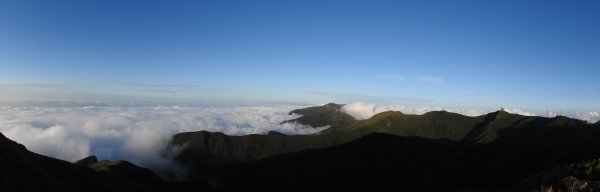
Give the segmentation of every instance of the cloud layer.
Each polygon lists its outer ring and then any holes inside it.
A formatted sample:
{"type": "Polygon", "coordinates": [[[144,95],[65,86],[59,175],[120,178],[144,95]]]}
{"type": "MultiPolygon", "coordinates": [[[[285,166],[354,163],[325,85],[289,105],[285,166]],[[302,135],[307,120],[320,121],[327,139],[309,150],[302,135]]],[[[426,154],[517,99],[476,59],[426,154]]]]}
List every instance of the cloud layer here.
{"type": "Polygon", "coordinates": [[[161,153],[172,135],[182,132],[205,130],[223,132],[230,135],[261,134],[270,131],[277,131],[287,134],[311,134],[326,128],[315,129],[293,123],[279,124],[283,121],[298,117],[297,115],[287,115],[290,110],[305,107],[291,105],[277,106],[204,107],[170,106],[77,106],[66,105],[69,107],[22,107],[6,106],[0,108],[0,131],[8,137],[24,145],[32,151],[53,157],[70,161],[74,161],[93,154],[102,159],[122,159],[130,161],[142,166],[152,167],[158,164],[164,164],[165,158],[161,153]]]}
{"type": "Polygon", "coordinates": [[[576,118],[593,123],[600,121],[600,113],[596,112],[584,112],[582,113],[576,113],[576,118]]]}
{"type": "MultiPolygon", "coordinates": [[[[165,166],[177,166],[171,164],[170,158],[176,154],[165,154],[163,150],[171,137],[175,133],[205,130],[215,132],[223,132],[230,135],[263,134],[269,131],[277,131],[287,134],[310,134],[323,130],[327,127],[313,128],[293,123],[279,124],[283,121],[298,117],[298,115],[288,115],[289,111],[307,106],[294,105],[244,106],[222,106],[218,107],[166,105],[162,106],[115,104],[95,104],[71,102],[62,102],[56,105],[22,106],[8,106],[0,107],[0,132],[12,139],[23,144],[32,151],[53,157],[70,161],[74,161],[93,154],[102,159],[121,159],[130,161],[139,165],[155,169],[161,169],[165,166]]],[[[463,109],[450,109],[438,107],[408,107],[395,105],[381,106],[356,102],[343,106],[342,111],[358,119],[366,119],[378,113],[386,111],[400,111],[407,114],[423,114],[430,111],[444,110],[470,116],[477,116],[491,112],[491,110],[463,109]]],[[[600,121],[600,114],[596,112],[577,113],[576,118],[592,122],[600,121]]],[[[536,115],[533,113],[517,109],[506,108],[507,112],[525,115],[536,115]]]]}

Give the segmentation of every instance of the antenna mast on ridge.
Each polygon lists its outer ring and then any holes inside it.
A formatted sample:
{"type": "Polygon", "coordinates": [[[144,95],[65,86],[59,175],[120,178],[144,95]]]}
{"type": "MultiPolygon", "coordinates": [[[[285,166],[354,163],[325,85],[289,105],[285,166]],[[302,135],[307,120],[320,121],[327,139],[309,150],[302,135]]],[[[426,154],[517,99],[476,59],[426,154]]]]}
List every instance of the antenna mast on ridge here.
{"type": "Polygon", "coordinates": [[[564,112],[562,108],[560,108],[560,111],[556,110],[555,112],[554,110],[552,111],[549,110],[549,107],[547,107],[547,116],[550,117],[557,117],[564,116],[564,112]]]}

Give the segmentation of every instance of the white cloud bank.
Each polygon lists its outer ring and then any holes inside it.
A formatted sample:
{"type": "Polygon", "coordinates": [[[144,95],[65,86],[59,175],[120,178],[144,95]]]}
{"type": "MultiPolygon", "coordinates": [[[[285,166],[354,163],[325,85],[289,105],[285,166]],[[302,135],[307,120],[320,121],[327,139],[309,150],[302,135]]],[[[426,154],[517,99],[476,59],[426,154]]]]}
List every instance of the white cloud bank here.
{"type": "Polygon", "coordinates": [[[576,114],[575,118],[586,121],[591,123],[595,123],[599,121],[600,121],[600,113],[596,112],[584,112],[582,113],[576,113],[576,114]]]}
{"type": "MultiPolygon", "coordinates": [[[[387,111],[399,111],[406,114],[416,114],[420,115],[432,111],[440,111],[444,110],[450,112],[457,113],[469,116],[477,116],[489,113],[493,111],[493,110],[464,109],[456,108],[427,107],[413,107],[413,108],[396,105],[384,106],[376,106],[373,104],[366,104],[358,102],[354,103],[347,104],[342,107],[342,111],[350,115],[356,119],[360,120],[367,119],[379,113],[387,111]]],[[[536,114],[518,109],[510,108],[505,108],[505,112],[506,111],[510,113],[523,115],[528,116],[535,116],[536,114]]]]}
{"type": "Polygon", "coordinates": [[[504,108],[505,111],[509,113],[522,115],[525,116],[537,116],[537,114],[530,112],[525,111],[520,109],[512,108],[504,108]]]}
{"type": "Polygon", "coordinates": [[[10,106],[0,107],[0,132],[9,138],[23,144],[31,151],[57,158],[72,161],[94,154],[100,159],[121,159],[130,161],[142,166],[151,167],[165,163],[165,159],[160,154],[173,134],[184,132],[205,130],[216,132],[223,132],[230,135],[261,134],[270,131],[277,131],[287,134],[310,134],[325,129],[324,127],[315,129],[294,123],[279,124],[283,121],[299,117],[295,115],[288,115],[289,111],[306,106],[284,105],[286,106],[258,106],[224,107],[148,106],[102,106],[34,107],[18,107],[10,106]]]}

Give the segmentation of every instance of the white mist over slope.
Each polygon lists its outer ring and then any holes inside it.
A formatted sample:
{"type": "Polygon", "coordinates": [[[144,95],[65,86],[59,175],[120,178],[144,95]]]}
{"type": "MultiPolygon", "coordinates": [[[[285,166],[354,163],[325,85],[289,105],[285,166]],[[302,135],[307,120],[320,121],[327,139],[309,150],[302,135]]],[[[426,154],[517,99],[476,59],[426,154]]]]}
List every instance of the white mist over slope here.
{"type": "MultiPolygon", "coordinates": [[[[402,112],[406,114],[416,114],[420,115],[432,111],[439,111],[444,110],[450,112],[461,114],[468,116],[477,116],[485,114],[492,112],[492,110],[465,109],[457,108],[428,107],[407,107],[396,105],[391,105],[377,106],[374,104],[366,104],[358,102],[347,104],[342,107],[342,111],[352,116],[356,119],[360,120],[367,119],[379,113],[386,111],[398,111],[402,112]]],[[[536,114],[518,109],[510,108],[505,108],[506,112],[528,116],[535,116],[536,114]]]]}
{"type": "Polygon", "coordinates": [[[576,118],[587,121],[591,123],[594,123],[600,121],[600,113],[596,112],[585,112],[581,113],[576,113],[575,119],[576,118]]]}
{"type": "MultiPolygon", "coordinates": [[[[347,104],[342,107],[342,112],[346,113],[359,120],[367,119],[379,113],[387,111],[399,111],[406,114],[415,114],[420,115],[432,111],[439,111],[443,110],[468,116],[477,116],[486,114],[498,110],[486,110],[454,108],[430,107],[407,107],[396,105],[387,105],[377,106],[374,104],[367,104],[359,102],[355,102],[353,103],[347,104]]],[[[592,123],[600,121],[600,113],[596,112],[580,112],[571,117],[592,123]]],[[[525,116],[537,116],[537,114],[516,108],[504,108],[505,111],[509,113],[522,115],[525,116]]],[[[547,117],[552,117],[556,116],[556,114],[548,114],[547,117]]]]}
{"type": "Polygon", "coordinates": [[[183,132],[206,130],[214,132],[223,132],[230,135],[263,134],[269,131],[277,131],[287,134],[312,134],[325,128],[313,128],[293,123],[280,124],[284,121],[298,117],[297,115],[287,115],[289,111],[307,106],[287,105],[267,106],[208,107],[168,106],[83,106],[63,105],[63,107],[25,107],[5,106],[0,108],[0,132],[9,138],[23,144],[31,151],[57,158],[72,161],[94,154],[100,159],[121,159],[130,161],[139,165],[151,167],[156,164],[160,164],[165,159],[160,154],[173,134],[183,132]]]}

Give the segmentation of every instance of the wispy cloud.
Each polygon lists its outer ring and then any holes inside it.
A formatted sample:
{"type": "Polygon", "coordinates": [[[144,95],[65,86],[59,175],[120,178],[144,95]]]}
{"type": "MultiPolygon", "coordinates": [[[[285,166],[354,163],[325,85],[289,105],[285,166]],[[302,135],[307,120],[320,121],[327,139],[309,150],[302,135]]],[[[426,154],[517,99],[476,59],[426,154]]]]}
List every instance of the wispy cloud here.
{"type": "Polygon", "coordinates": [[[8,81],[4,82],[0,82],[0,86],[4,89],[0,89],[0,99],[20,99],[22,98],[30,100],[43,99],[66,100],[109,100],[113,101],[118,100],[147,101],[151,100],[162,101],[173,101],[177,100],[196,101],[202,99],[208,100],[224,98],[225,94],[228,93],[226,89],[208,87],[200,85],[172,84],[151,84],[118,82],[29,82],[8,81]]]}
{"type": "Polygon", "coordinates": [[[142,89],[141,91],[145,92],[158,93],[176,93],[184,91],[184,89],[178,88],[151,88],[149,89],[142,89]]]}
{"type": "Polygon", "coordinates": [[[394,71],[388,71],[390,72],[375,75],[375,78],[379,79],[390,80],[404,80],[405,78],[404,76],[394,71]]]}
{"type": "Polygon", "coordinates": [[[101,81],[103,82],[98,82],[99,84],[108,85],[117,85],[127,87],[137,87],[146,88],[150,87],[155,88],[153,87],[168,88],[174,87],[177,88],[197,88],[208,89],[208,87],[200,85],[184,84],[163,84],[143,83],[126,82],[118,81],[101,81]]]}
{"type": "Polygon", "coordinates": [[[15,87],[34,88],[57,89],[65,89],[78,88],[83,86],[69,83],[49,82],[18,82],[4,81],[0,81],[0,85],[11,87],[15,87]]]}
{"type": "Polygon", "coordinates": [[[132,90],[137,91],[153,93],[177,93],[186,91],[201,90],[217,90],[215,89],[200,85],[178,84],[157,84],[141,83],[119,82],[100,82],[101,85],[112,87],[114,86],[132,90]]]}
{"type": "Polygon", "coordinates": [[[346,101],[351,102],[361,100],[359,101],[364,101],[380,103],[396,103],[400,102],[419,103],[424,103],[433,102],[433,100],[423,97],[413,97],[409,96],[407,97],[395,96],[391,96],[373,95],[367,94],[345,93],[340,93],[325,91],[315,91],[311,92],[307,92],[308,94],[325,96],[338,102],[342,101],[342,102],[346,101]]]}
{"type": "Polygon", "coordinates": [[[439,84],[441,84],[445,82],[445,80],[441,78],[433,76],[425,75],[419,75],[417,78],[417,80],[428,83],[439,84]]]}

